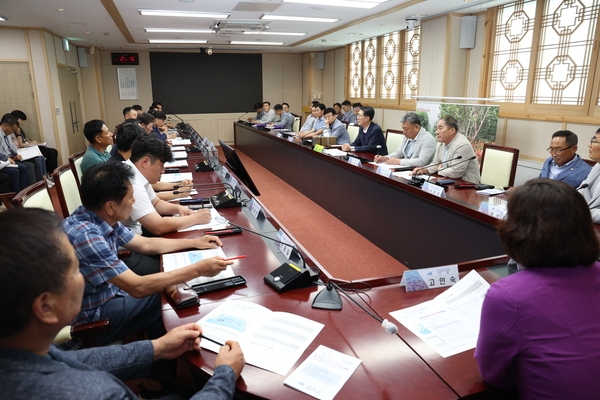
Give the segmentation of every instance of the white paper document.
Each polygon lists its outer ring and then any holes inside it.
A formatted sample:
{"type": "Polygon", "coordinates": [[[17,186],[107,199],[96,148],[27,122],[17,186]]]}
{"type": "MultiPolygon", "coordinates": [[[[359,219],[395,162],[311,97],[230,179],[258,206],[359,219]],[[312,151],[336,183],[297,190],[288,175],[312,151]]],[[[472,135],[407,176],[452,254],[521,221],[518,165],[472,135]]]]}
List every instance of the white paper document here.
{"type": "Polygon", "coordinates": [[[194,189],[189,192],[189,196],[178,198],[176,198],[168,200],[168,202],[178,202],[179,200],[183,200],[192,199],[192,195],[193,196],[199,195],[198,194],[197,190],[194,189]]]}
{"type": "Polygon", "coordinates": [[[182,173],[174,173],[162,174],[160,180],[160,182],[170,182],[168,183],[179,182],[185,180],[193,180],[192,172],[184,172],[182,173]]]}
{"type": "Polygon", "coordinates": [[[175,160],[172,162],[166,162],[164,165],[165,168],[183,168],[188,167],[188,163],[187,160],[183,159],[184,160],[175,160]]]}
{"type": "MultiPolygon", "coordinates": [[[[247,363],[281,375],[286,375],[302,354],[319,333],[325,325],[294,314],[283,312],[275,312],[255,303],[240,301],[228,301],[212,311],[197,323],[202,326],[203,335],[224,344],[227,340],[234,340],[239,342],[247,363]]],[[[201,347],[218,353],[220,346],[207,340],[201,340],[201,347]]]]}
{"type": "Polygon", "coordinates": [[[186,151],[185,146],[172,146],[171,149],[172,152],[179,151],[186,151]]]}
{"type": "MultiPolygon", "coordinates": [[[[163,269],[166,272],[182,268],[186,266],[205,259],[219,256],[225,258],[226,257],[221,247],[216,249],[197,250],[193,251],[183,252],[162,255],[163,269]]],[[[211,277],[198,277],[187,282],[188,285],[197,285],[212,281],[235,276],[234,272],[231,265],[228,265],[225,271],[221,271],[218,275],[211,277]]]]}
{"type": "Polygon", "coordinates": [[[191,143],[190,139],[175,138],[170,140],[172,145],[191,145],[191,143]]]}
{"type": "Polygon", "coordinates": [[[188,157],[188,156],[187,152],[183,151],[173,151],[172,154],[173,154],[173,158],[178,159],[184,159],[188,157]]]}
{"type": "Polygon", "coordinates": [[[183,232],[195,230],[216,229],[224,229],[227,225],[220,221],[224,220],[223,219],[215,208],[210,208],[211,217],[211,221],[206,224],[199,224],[190,226],[190,227],[179,230],[178,232],[183,232]]]}
{"type": "Polygon", "coordinates": [[[333,399],[357,368],[361,364],[362,360],[344,354],[321,345],[284,381],[284,384],[318,399],[333,399]]]}
{"type": "Polygon", "coordinates": [[[488,196],[492,196],[500,194],[503,194],[505,191],[501,189],[497,189],[496,188],[492,189],[487,189],[479,190],[475,193],[488,196]]]}
{"type": "Polygon", "coordinates": [[[473,270],[452,287],[432,300],[415,306],[391,312],[390,315],[430,346],[444,358],[453,355],[475,348],[479,331],[479,327],[482,303],[486,293],[490,285],[475,271],[473,270]]]}
{"type": "Polygon", "coordinates": [[[328,149],[324,149],[322,152],[322,154],[331,155],[329,156],[339,157],[346,156],[347,154],[347,152],[338,149],[332,148],[328,149]]]}
{"type": "Polygon", "coordinates": [[[24,148],[18,148],[17,151],[18,155],[22,156],[22,160],[28,160],[42,155],[38,145],[33,146],[24,148]]]}
{"type": "Polygon", "coordinates": [[[375,162],[370,162],[367,164],[370,164],[380,167],[392,170],[400,169],[404,169],[409,171],[413,171],[411,170],[415,168],[409,168],[407,169],[407,166],[400,165],[396,164],[387,164],[384,162],[377,163],[375,162]]]}

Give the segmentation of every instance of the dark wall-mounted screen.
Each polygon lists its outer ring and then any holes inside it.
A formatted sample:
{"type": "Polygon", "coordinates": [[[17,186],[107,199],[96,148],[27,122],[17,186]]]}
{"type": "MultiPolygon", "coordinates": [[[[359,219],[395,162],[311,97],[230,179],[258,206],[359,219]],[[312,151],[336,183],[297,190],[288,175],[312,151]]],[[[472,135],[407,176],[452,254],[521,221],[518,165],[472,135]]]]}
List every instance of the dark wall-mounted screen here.
{"type": "Polygon", "coordinates": [[[180,114],[203,113],[224,113],[248,111],[252,110],[254,103],[263,101],[262,86],[262,56],[258,54],[214,54],[210,55],[197,53],[166,53],[150,52],[150,60],[153,100],[163,103],[163,112],[180,114]]]}

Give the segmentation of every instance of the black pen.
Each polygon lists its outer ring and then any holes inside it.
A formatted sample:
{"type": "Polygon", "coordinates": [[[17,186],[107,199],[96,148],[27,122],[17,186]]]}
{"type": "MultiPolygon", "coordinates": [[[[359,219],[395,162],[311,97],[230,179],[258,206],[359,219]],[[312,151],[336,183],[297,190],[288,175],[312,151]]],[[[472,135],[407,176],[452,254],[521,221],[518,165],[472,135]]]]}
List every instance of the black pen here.
{"type": "Polygon", "coordinates": [[[207,337],[202,334],[201,333],[200,337],[207,340],[212,342],[220,346],[224,346],[225,345],[217,341],[207,337]]]}

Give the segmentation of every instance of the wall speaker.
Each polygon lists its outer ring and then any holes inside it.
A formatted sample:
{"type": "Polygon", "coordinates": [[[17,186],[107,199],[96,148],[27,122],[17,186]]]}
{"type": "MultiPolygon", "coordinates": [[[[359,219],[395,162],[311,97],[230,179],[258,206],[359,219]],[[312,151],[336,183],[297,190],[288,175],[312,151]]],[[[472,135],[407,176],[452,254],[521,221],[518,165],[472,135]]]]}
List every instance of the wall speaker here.
{"type": "Polygon", "coordinates": [[[84,67],[84,68],[88,66],[87,62],[87,58],[86,49],[83,47],[78,47],[77,50],[79,65],[79,67],[84,67]]]}
{"type": "Polygon", "coordinates": [[[63,49],[65,51],[70,51],[70,45],[68,39],[64,38],[62,39],[63,49]]]}
{"type": "Polygon", "coordinates": [[[465,16],[461,18],[461,24],[460,39],[459,48],[464,49],[471,49],[475,47],[475,42],[477,22],[477,16],[465,16]]]}
{"type": "Polygon", "coordinates": [[[325,53],[323,52],[317,52],[316,55],[316,68],[320,70],[323,70],[325,67],[325,53]]]}

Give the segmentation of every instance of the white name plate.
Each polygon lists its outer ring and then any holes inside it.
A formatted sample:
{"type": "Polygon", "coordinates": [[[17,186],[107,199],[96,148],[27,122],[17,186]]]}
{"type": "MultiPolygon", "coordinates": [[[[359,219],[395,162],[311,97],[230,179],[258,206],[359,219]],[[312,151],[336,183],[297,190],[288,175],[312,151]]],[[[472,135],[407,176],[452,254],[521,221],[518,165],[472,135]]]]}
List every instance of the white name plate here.
{"type": "Polygon", "coordinates": [[[377,167],[376,173],[380,175],[388,178],[392,178],[393,177],[393,173],[392,169],[384,167],[380,165],[380,166],[377,167]]]}
{"type": "Polygon", "coordinates": [[[428,182],[424,182],[422,188],[422,190],[441,198],[446,198],[445,190],[444,187],[428,182]]]}
{"type": "Polygon", "coordinates": [[[258,203],[254,198],[252,198],[249,203],[249,207],[251,214],[255,217],[253,218],[258,218],[259,213],[263,210],[262,209],[258,203]]]}
{"type": "Polygon", "coordinates": [[[445,266],[405,271],[399,286],[405,286],[407,292],[417,291],[443,287],[451,286],[459,281],[458,265],[449,265],[445,266]]]}
{"type": "Polygon", "coordinates": [[[296,248],[294,244],[291,240],[285,233],[282,229],[279,229],[278,233],[277,234],[278,241],[283,242],[281,243],[276,243],[281,252],[282,252],[287,259],[290,259],[290,256],[292,251],[292,247],[296,248]],[[284,243],[286,244],[281,244],[284,243]]]}
{"type": "Polygon", "coordinates": [[[362,163],[361,163],[360,159],[359,159],[355,157],[349,156],[348,159],[348,163],[350,163],[350,164],[358,167],[362,167],[362,163]]]}

